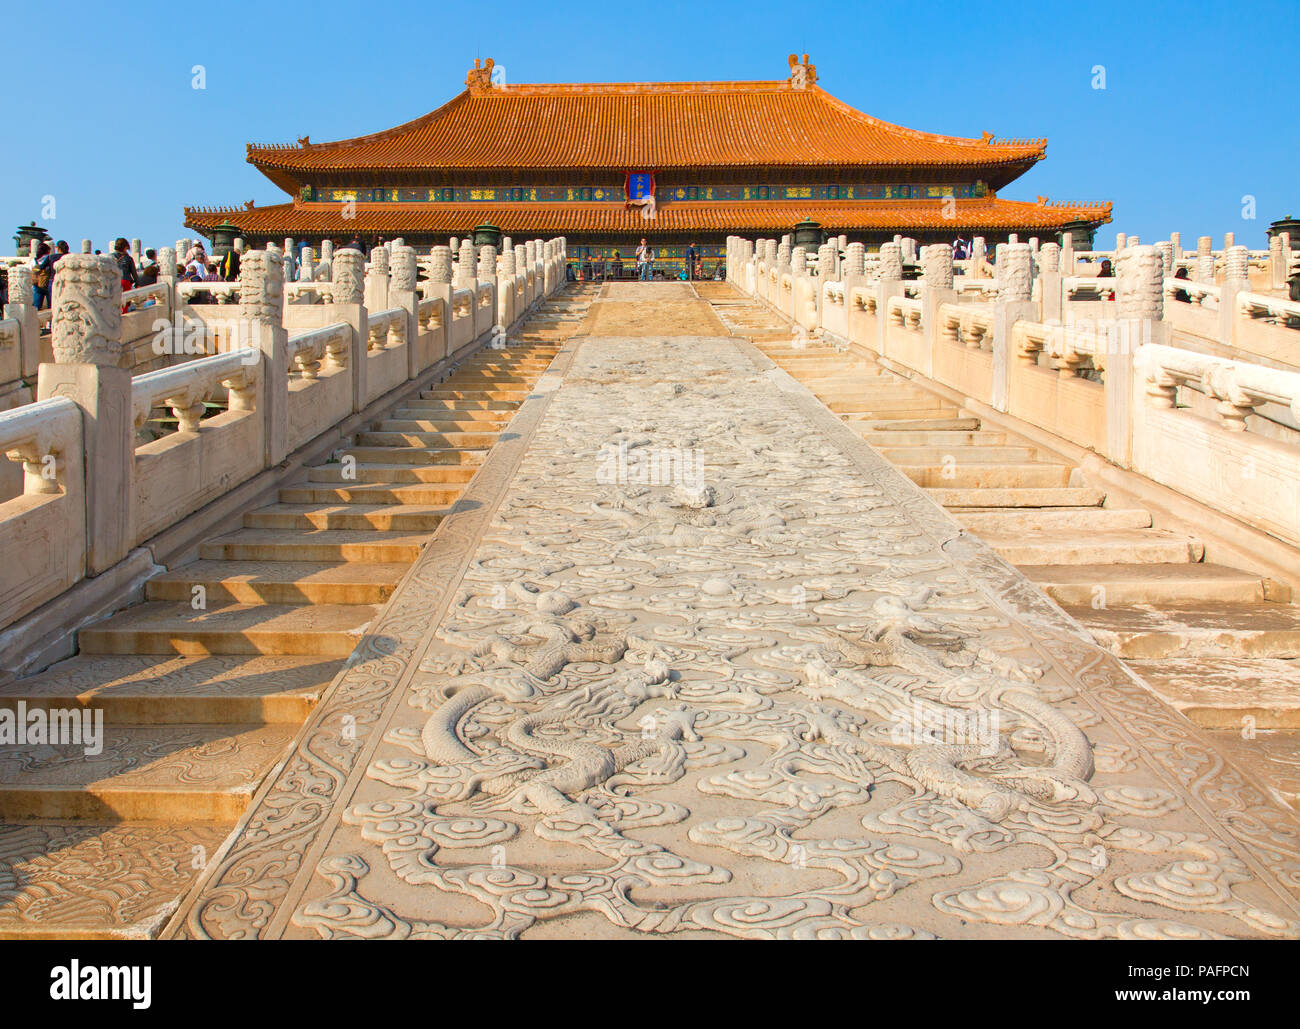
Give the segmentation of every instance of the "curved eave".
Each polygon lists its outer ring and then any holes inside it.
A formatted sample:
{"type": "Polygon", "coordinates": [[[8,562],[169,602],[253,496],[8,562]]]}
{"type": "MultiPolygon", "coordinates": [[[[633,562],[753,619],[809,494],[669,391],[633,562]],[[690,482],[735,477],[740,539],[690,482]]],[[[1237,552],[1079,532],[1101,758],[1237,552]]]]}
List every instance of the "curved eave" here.
{"type": "Polygon", "coordinates": [[[350,218],[343,219],[341,205],[292,203],[249,209],[186,209],[186,226],[203,231],[229,221],[250,237],[425,233],[450,234],[464,232],[481,221],[489,221],[508,234],[565,233],[658,235],[685,231],[740,232],[786,231],[797,222],[810,217],[829,231],[859,232],[885,229],[931,233],[983,229],[992,231],[1040,233],[1053,232],[1076,220],[1100,224],[1110,221],[1111,204],[1051,204],[990,198],[956,201],[950,215],[943,200],[858,201],[700,202],[681,201],[660,205],[656,219],[643,221],[638,212],[613,203],[357,204],[350,218]]]}

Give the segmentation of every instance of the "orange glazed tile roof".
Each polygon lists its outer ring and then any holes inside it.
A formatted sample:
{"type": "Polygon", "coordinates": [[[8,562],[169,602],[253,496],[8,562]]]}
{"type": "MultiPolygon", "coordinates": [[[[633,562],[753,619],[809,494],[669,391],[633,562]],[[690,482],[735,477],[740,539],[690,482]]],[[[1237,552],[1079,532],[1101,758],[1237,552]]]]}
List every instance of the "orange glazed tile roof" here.
{"type": "Polygon", "coordinates": [[[352,218],[344,219],[342,205],[335,203],[291,203],[251,208],[186,208],[186,225],[202,231],[228,221],[250,236],[297,236],[424,233],[462,234],[485,221],[512,235],[583,233],[656,234],[688,231],[741,232],[769,230],[787,231],[803,218],[812,218],[830,232],[877,229],[954,231],[970,228],[1008,231],[1057,230],[1073,220],[1110,221],[1111,204],[1053,204],[986,198],[950,201],[953,217],[946,217],[944,200],[751,202],[679,201],[659,205],[656,218],[644,221],[638,212],[616,203],[357,203],[352,218]]]}
{"type": "Polygon", "coordinates": [[[743,82],[538,85],[494,86],[471,70],[469,88],[429,114],[386,131],[336,142],[312,143],[305,138],[296,145],[248,145],[246,158],[282,186],[306,175],[357,171],[517,168],[651,170],[708,167],[804,167],[935,166],[1002,169],[1001,185],[1044,156],[1046,140],[994,141],[990,133],[979,139],[939,135],[896,126],[858,111],[818,87],[814,68],[810,79],[743,82]]]}

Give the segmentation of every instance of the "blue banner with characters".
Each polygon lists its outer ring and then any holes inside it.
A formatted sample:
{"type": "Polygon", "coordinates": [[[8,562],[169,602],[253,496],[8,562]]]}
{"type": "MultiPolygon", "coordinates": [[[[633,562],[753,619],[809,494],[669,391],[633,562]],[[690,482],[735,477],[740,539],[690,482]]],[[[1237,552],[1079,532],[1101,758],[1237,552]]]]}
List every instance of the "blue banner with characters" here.
{"type": "Polygon", "coordinates": [[[645,199],[654,195],[654,174],[649,172],[629,172],[627,176],[627,197],[629,201],[645,199]]]}

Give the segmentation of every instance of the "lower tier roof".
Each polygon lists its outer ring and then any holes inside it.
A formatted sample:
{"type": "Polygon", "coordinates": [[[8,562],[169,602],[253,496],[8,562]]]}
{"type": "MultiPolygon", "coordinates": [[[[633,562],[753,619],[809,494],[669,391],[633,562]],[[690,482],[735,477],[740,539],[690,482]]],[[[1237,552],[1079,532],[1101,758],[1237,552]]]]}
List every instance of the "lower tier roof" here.
{"type": "Polygon", "coordinates": [[[435,234],[464,234],[480,223],[489,222],[509,235],[548,237],[569,234],[675,235],[694,231],[714,233],[788,232],[796,223],[810,217],[829,232],[878,231],[1057,231],[1071,222],[1084,221],[1099,224],[1110,221],[1111,203],[1070,204],[1016,201],[990,197],[956,200],[720,202],[716,201],[676,201],[659,205],[654,219],[644,219],[640,209],[609,202],[465,203],[356,203],[346,211],[341,203],[297,202],[259,207],[185,209],[186,226],[203,232],[227,222],[249,237],[435,234]]]}

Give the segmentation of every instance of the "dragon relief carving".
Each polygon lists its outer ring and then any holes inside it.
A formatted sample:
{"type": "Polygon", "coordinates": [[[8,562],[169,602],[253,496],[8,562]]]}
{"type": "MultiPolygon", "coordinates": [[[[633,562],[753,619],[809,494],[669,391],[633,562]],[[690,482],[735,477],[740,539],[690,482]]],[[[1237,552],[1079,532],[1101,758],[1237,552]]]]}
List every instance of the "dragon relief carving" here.
{"type": "Polygon", "coordinates": [[[850,457],[817,426],[726,340],[662,341],[648,358],[641,340],[584,342],[424,658],[366,773],[366,796],[347,807],[344,833],[316,866],[315,888],[291,916],[296,927],[327,937],[515,937],[548,920],[581,915],[639,934],[686,932],[775,937],[920,938],[947,918],[1083,937],[1161,938],[1298,934],[1297,922],[1243,892],[1251,871],[1176,790],[1142,778],[1122,731],[1095,711],[1072,668],[1096,667],[1094,651],[1064,656],[1035,645],[1004,600],[988,592],[1006,567],[976,549],[944,548],[955,536],[876,455],[850,457]],[[709,479],[638,485],[600,480],[601,447],[651,450],[686,445],[704,450],[709,479]]]}

